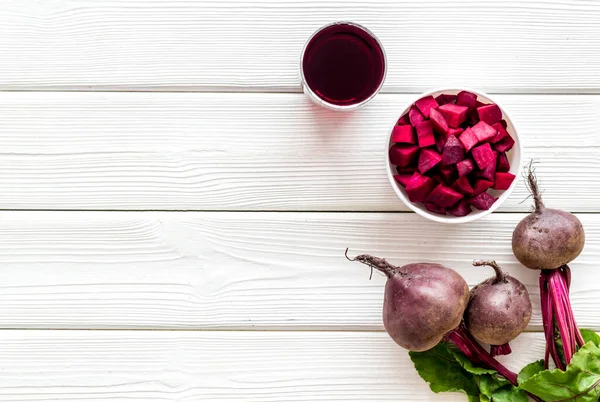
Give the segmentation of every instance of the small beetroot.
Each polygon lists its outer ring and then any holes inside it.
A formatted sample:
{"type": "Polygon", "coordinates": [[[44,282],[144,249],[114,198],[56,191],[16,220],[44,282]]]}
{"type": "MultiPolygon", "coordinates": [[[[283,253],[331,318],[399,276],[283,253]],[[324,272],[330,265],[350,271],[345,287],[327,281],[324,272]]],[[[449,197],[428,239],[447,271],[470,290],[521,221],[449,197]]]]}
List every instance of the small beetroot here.
{"type": "Polygon", "coordinates": [[[475,134],[470,127],[466,129],[465,129],[463,133],[460,135],[459,140],[463,146],[466,152],[469,152],[473,147],[479,143],[479,141],[475,134]]]}
{"type": "Polygon", "coordinates": [[[395,143],[403,143],[416,144],[416,137],[414,133],[413,127],[409,125],[396,125],[393,129],[391,137],[391,141],[395,143]]]}
{"type": "Polygon", "coordinates": [[[442,184],[440,184],[432,190],[424,201],[433,203],[442,207],[446,208],[450,207],[460,200],[464,196],[451,188],[446,186],[442,184]]]}
{"type": "Polygon", "coordinates": [[[434,131],[445,136],[448,132],[449,129],[448,124],[442,114],[434,109],[430,109],[430,119],[434,131]]]}
{"type": "Polygon", "coordinates": [[[408,197],[410,201],[415,202],[422,202],[428,195],[433,189],[436,185],[436,181],[429,177],[421,175],[416,175],[406,184],[406,192],[408,197]]]}
{"type": "Polygon", "coordinates": [[[495,183],[493,187],[494,189],[499,190],[506,190],[510,187],[516,176],[514,174],[506,172],[496,172],[495,175],[495,183]]]}
{"type": "Polygon", "coordinates": [[[432,126],[430,121],[424,121],[415,126],[417,133],[419,147],[423,148],[435,145],[435,138],[433,133],[432,126]]]}
{"type": "Polygon", "coordinates": [[[442,164],[447,166],[456,164],[464,159],[464,150],[462,145],[458,139],[455,136],[451,135],[448,137],[443,150],[442,157],[442,164]]]}
{"type": "Polygon", "coordinates": [[[416,106],[425,118],[429,118],[430,116],[430,110],[433,109],[437,109],[439,105],[433,97],[434,96],[426,96],[416,101],[415,104],[416,106]]]}
{"type": "Polygon", "coordinates": [[[502,112],[497,104],[490,104],[478,107],[477,110],[480,120],[490,125],[500,121],[502,118],[502,112]]]}
{"type": "Polygon", "coordinates": [[[418,165],[420,174],[423,174],[431,169],[437,165],[442,160],[442,156],[434,150],[430,149],[423,149],[420,154],[419,159],[418,165]]]}
{"type": "Polygon", "coordinates": [[[461,199],[457,204],[452,207],[447,209],[447,213],[448,213],[454,216],[460,217],[469,215],[472,211],[471,207],[465,199],[461,199]]]}
{"type": "Polygon", "coordinates": [[[415,106],[412,106],[409,111],[409,118],[410,124],[414,126],[415,127],[419,124],[425,121],[425,117],[419,111],[415,106]]]}
{"type": "Polygon", "coordinates": [[[416,161],[418,156],[419,151],[419,147],[412,145],[395,145],[390,148],[389,153],[390,162],[395,165],[405,167],[410,165],[416,161]]]}
{"type": "Polygon", "coordinates": [[[510,164],[507,156],[506,153],[500,153],[498,157],[497,165],[497,169],[495,169],[499,172],[508,172],[510,169],[510,164]]]}
{"type": "Polygon", "coordinates": [[[456,164],[459,177],[465,176],[465,175],[469,174],[473,170],[475,166],[472,160],[470,159],[466,159],[456,164]]]}
{"type": "Polygon", "coordinates": [[[449,126],[454,128],[458,128],[465,120],[467,115],[468,109],[467,107],[458,105],[450,104],[445,104],[438,108],[439,112],[444,116],[449,126]]]}
{"type": "Polygon", "coordinates": [[[495,165],[496,161],[495,154],[488,142],[477,147],[473,148],[472,152],[473,158],[479,169],[483,170],[489,165],[493,163],[495,165]]]}
{"type": "Polygon", "coordinates": [[[471,205],[480,210],[487,210],[494,204],[497,199],[486,192],[483,192],[467,200],[471,205]]]}

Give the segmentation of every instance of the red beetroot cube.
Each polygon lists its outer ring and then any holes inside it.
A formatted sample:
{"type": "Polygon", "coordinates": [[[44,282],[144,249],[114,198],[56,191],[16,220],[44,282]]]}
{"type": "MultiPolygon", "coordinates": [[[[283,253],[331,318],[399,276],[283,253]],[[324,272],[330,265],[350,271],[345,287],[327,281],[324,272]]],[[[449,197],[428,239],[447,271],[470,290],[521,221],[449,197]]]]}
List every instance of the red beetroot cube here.
{"type": "Polygon", "coordinates": [[[436,136],[436,147],[438,151],[440,154],[442,153],[447,140],[446,137],[442,136],[438,136],[437,138],[436,136]]]}
{"type": "Polygon", "coordinates": [[[437,165],[442,160],[442,156],[434,150],[430,149],[423,149],[420,154],[419,159],[418,165],[420,173],[423,174],[431,169],[437,165]]]}
{"type": "Polygon", "coordinates": [[[490,142],[495,143],[499,142],[501,140],[507,136],[509,136],[509,134],[505,128],[504,128],[500,122],[496,122],[498,123],[494,123],[491,127],[497,130],[497,134],[492,138],[490,142]]]}
{"type": "Polygon", "coordinates": [[[469,204],[480,210],[487,210],[495,203],[497,199],[486,192],[483,192],[467,200],[469,204]]]}
{"type": "Polygon", "coordinates": [[[480,120],[490,125],[494,123],[499,122],[502,118],[502,112],[497,104],[491,104],[478,107],[477,110],[480,120]]]}
{"type": "Polygon", "coordinates": [[[447,212],[452,215],[459,217],[465,216],[469,215],[472,211],[471,207],[470,206],[466,200],[462,199],[456,205],[452,207],[447,209],[447,212]]]}
{"type": "Polygon", "coordinates": [[[408,114],[404,114],[397,122],[396,124],[399,125],[409,125],[411,124],[409,119],[408,114]]]}
{"type": "Polygon", "coordinates": [[[419,124],[425,121],[425,117],[419,111],[416,107],[412,106],[410,109],[408,114],[410,123],[412,125],[415,127],[419,124]]]}
{"type": "Polygon", "coordinates": [[[494,149],[499,152],[503,153],[508,151],[513,148],[513,147],[515,143],[514,139],[509,135],[508,135],[498,142],[498,143],[494,144],[494,149]]]}
{"type": "Polygon", "coordinates": [[[476,179],[475,182],[474,186],[472,187],[473,191],[473,194],[478,194],[483,192],[487,190],[493,186],[495,182],[482,179],[476,179]]]}
{"type": "Polygon", "coordinates": [[[457,137],[458,138],[460,134],[462,134],[464,130],[465,129],[459,128],[449,128],[448,133],[448,135],[453,135],[457,137]]]}
{"type": "Polygon", "coordinates": [[[429,211],[443,215],[446,215],[446,209],[435,204],[431,203],[424,203],[425,208],[429,211]]]}
{"type": "Polygon", "coordinates": [[[464,197],[464,196],[451,188],[446,186],[442,184],[440,184],[432,190],[424,201],[433,203],[439,206],[447,208],[450,207],[464,197]]]}
{"type": "Polygon", "coordinates": [[[406,173],[402,174],[394,175],[394,179],[403,186],[406,187],[406,186],[410,180],[414,177],[414,174],[419,174],[417,173],[406,173]]]}
{"type": "Polygon", "coordinates": [[[448,132],[449,129],[448,124],[442,114],[434,109],[430,109],[430,119],[434,131],[445,136],[448,132]]]}
{"type": "Polygon", "coordinates": [[[397,165],[396,170],[398,174],[403,174],[410,173],[412,174],[417,171],[417,166],[415,165],[411,165],[413,166],[403,167],[398,166],[397,165]]]}
{"type": "Polygon", "coordinates": [[[427,96],[422,98],[415,102],[416,107],[417,107],[424,117],[427,118],[430,116],[430,110],[433,109],[437,109],[439,105],[433,97],[434,96],[427,96]]]}
{"type": "Polygon", "coordinates": [[[438,110],[444,117],[450,127],[457,128],[464,122],[467,116],[468,109],[467,107],[453,104],[446,104],[439,107],[438,110]]]}
{"type": "Polygon", "coordinates": [[[494,157],[493,161],[482,170],[477,172],[476,173],[476,177],[485,179],[493,182],[495,180],[495,176],[497,161],[498,154],[496,151],[492,151],[494,152],[494,157]]]}
{"type": "Polygon", "coordinates": [[[468,128],[460,135],[459,140],[463,146],[465,152],[469,152],[473,147],[479,143],[479,141],[477,137],[471,128],[468,128]]]}
{"type": "Polygon", "coordinates": [[[418,156],[419,150],[418,146],[412,145],[395,145],[390,148],[389,154],[390,162],[395,165],[402,167],[406,167],[416,162],[418,156]]]}
{"type": "Polygon", "coordinates": [[[516,176],[514,174],[506,172],[497,172],[495,175],[495,183],[493,187],[494,189],[499,190],[506,190],[510,187],[516,176]]]}
{"type": "Polygon", "coordinates": [[[483,170],[491,164],[496,164],[496,157],[489,143],[485,143],[476,147],[472,151],[472,155],[479,169],[483,170]]]}
{"type": "Polygon", "coordinates": [[[435,138],[433,132],[432,126],[430,121],[424,121],[416,125],[417,135],[419,147],[423,148],[435,145],[435,138]]]}
{"type": "Polygon", "coordinates": [[[459,178],[465,176],[474,170],[475,166],[473,161],[470,159],[466,159],[456,164],[459,178]]]}
{"type": "Polygon", "coordinates": [[[442,94],[438,96],[435,99],[438,104],[441,105],[449,103],[455,103],[457,99],[457,97],[456,95],[452,95],[442,94]]]}
{"type": "Polygon", "coordinates": [[[440,166],[438,169],[440,175],[443,183],[449,186],[450,185],[458,178],[458,175],[455,166],[450,165],[452,166],[440,166]]]}
{"type": "Polygon", "coordinates": [[[456,104],[459,105],[468,107],[470,109],[475,109],[476,107],[477,99],[477,95],[473,93],[466,91],[462,91],[458,93],[457,98],[456,104]]]}
{"type": "Polygon", "coordinates": [[[397,143],[405,143],[416,144],[416,137],[414,133],[413,127],[409,125],[398,125],[394,126],[391,137],[392,142],[397,143]]]}
{"type": "Polygon", "coordinates": [[[422,175],[417,174],[406,184],[406,192],[408,197],[411,202],[423,202],[423,201],[433,189],[437,184],[432,178],[422,175]]]}
{"type": "Polygon", "coordinates": [[[507,156],[506,153],[500,153],[498,157],[497,168],[496,170],[499,172],[508,172],[510,169],[510,164],[507,156]]]}
{"type": "Polygon", "coordinates": [[[448,138],[444,147],[442,155],[442,164],[447,166],[456,164],[463,160],[465,155],[463,147],[461,143],[455,136],[451,135],[448,138]]]}
{"type": "Polygon", "coordinates": [[[497,132],[493,127],[482,121],[481,121],[472,127],[472,130],[479,142],[487,142],[496,136],[497,132]]]}
{"type": "Polygon", "coordinates": [[[452,187],[459,192],[463,194],[469,195],[474,193],[474,191],[467,177],[468,176],[463,176],[456,180],[452,187]]]}

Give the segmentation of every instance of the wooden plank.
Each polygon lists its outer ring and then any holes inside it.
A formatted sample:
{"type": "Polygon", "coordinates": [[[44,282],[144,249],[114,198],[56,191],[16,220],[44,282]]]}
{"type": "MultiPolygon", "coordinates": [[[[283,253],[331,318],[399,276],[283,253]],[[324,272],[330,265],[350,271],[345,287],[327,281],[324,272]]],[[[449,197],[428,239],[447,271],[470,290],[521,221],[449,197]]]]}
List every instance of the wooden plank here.
{"type": "MultiPolygon", "coordinates": [[[[101,401],[122,402],[171,401],[242,401],[246,402],[349,401],[466,401],[465,395],[457,393],[434,394],[416,373],[406,351],[397,346],[385,333],[321,332],[247,332],[63,331],[1,331],[0,336],[0,354],[3,360],[0,375],[0,390],[3,401],[101,401]]],[[[527,363],[543,357],[543,334],[528,332],[512,343],[513,355],[502,358],[511,369],[518,370],[527,363]]]]}
{"type": "MultiPolygon", "coordinates": [[[[369,281],[369,268],[344,260],[344,249],[349,246],[351,254],[368,252],[387,258],[399,265],[421,261],[441,262],[459,271],[471,286],[492,275],[490,269],[471,267],[473,259],[495,259],[510,273],[525,283],[530,292],[535,309],[529,330],[542,330],[539,309],[538,272],[522,268],[510,251],[512,230],[523,214],[495,214],[475,223],[463,225],[443,225],[430,223],[413,214],[297,213],[113,213],[91,212],[2,212],[0,218],[0,328],[101,328],[241,329],[246,330],[382,330],[381,313],[384,278],[377,274],[369,281]]],[[[579,325],[600,329],[600,282],[588,279],[597,275],[597,263],[600,252],[600,214],[579,215],[588,233],[585,251],[573,264],[572,301],[579,325]]]]}
{"type": "MultiPolygon", "coordinates": [[[[334,210],[375,211],[408,210],[391,190],[384,169],[384,142],[391,125],[412,95],[380,95],[371,106],[351,114],[336,114],[315,107],[301,94],[77,93],[5,93],[0,94],[0,209],[203,210],[334,210]]],[[[496,98],[505,105],[517,122],[526,150],[526,156],[541,160],[538,170],[547,204],[575,211],[598,212],[600,187],[592,185],[600,175],[600,96],[581,96],[501,95],[496,98]]],[[[501,210],[506,211],[528,211],[527,191],[521,183],[501,210]]]]}
{"type": "Polygon", "coordinates": [[[387,50],[389,70],[385,91],[418,92],[442,85],[466,85],[490,91],[547,92],[599,92],[600,3],[588,0],[544,0],[533,2],[517,0],[497,0],[484,2],[435,0],[426,3],[407,0],[363,1],[226,0],[187,1],[183,0],[90,0],[83,2],[57,0],[40,5],[37,1],[13,0],[0,3],[0,89],[149,90],[248,90],[299,91],[298,69],[300,53],[305,41],[316,28],[333,21],[350,20],[365,24],[379,36],[387,50]]]}

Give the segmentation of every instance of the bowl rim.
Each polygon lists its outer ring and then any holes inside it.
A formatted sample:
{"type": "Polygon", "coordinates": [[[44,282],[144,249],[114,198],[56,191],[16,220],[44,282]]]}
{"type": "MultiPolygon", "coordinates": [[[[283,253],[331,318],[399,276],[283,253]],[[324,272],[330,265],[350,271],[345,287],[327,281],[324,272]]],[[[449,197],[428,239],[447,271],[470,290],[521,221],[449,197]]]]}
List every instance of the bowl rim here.
{"type": "Polygon", "coordinates": [[[416,101],[426,96],[433,95],[438,95],[447,91],[469,91],[485,98],[498,105],[503,113],[503,118],[507,120],[512,125],[513,129],[512,135],[515,141],[515,146],[518,150],[518,158],[511,166],[517,165],[514,173],[516,177],[509,188],[501,193],[496,202],[487,211],[479,211],[475,210],[474,213],[461,217],[439,215],[419,208],[407,198],[394,178],[394,172],[389,159],[389,151],[391,144],[391,137],[393,129],[398,121],[398,117],[396,117],[390,128],[386,137],[385,146],[386,169],[389,182],[396,194],[410,210],[425,218],[436,222],[450,224],[471,222],[484,217],[496,211],[508,198],[513,191],[520,178],[522,169],[521,162],[524,158],[524,152],[522,143],[520,140],[517,126],[514,119],[511,118],[505,107],[485,92],[467,87],[438,87],[415,96],[408,102],[406,107],[401,111],[400,116],[404,115],[416,101]]]}

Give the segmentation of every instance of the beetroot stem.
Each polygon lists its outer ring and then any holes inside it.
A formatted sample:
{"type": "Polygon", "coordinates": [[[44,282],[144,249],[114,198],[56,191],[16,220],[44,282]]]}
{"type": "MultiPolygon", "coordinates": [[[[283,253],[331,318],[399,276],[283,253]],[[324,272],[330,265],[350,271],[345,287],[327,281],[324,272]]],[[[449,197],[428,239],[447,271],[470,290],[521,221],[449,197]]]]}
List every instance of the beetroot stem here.
{"type": "Polygon", "coordinates": [[[503,281],[501,282],[506,282],[506,274],[495,261],[494,261],[475,260],[477,261],[473,261],[472,265],[477,267],[482,266],[488,266],[493,268],[497,277],[495,279],[496,283],[503,281]]]}

